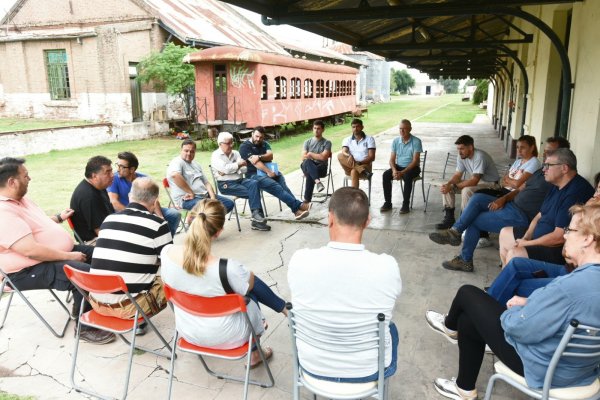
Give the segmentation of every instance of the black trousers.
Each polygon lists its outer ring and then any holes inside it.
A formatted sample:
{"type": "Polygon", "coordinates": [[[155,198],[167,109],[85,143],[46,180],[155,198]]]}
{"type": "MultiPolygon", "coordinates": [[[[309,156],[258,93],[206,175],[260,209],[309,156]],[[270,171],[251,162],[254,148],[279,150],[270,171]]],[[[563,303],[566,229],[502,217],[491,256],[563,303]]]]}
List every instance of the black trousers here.
{"type": "Polygon", "coordinates": [[[31,290],[47,289],[49,288],[64,291],[70,290],[73,295],[73,310],[78,312],[83,297],[75,288],[65,275],[63,267],[66,264],[74,268],[82,271],[89,272],[90,268],[90,264],[94,247],[83,245],[75,245],[72,251],[78,251],[86,254],[86,263],[82,262],[66,260],[62,261],[56,261],[42,262],[14,273],[7,274],[17,288],[22,291],[31,290]]]}
{"type": "Polygon", "coordinates": [[[524,374],[522,361],[513,346],[506,342],[500,320],[500,315],[507,309],[480,289],[471,285],[464,285],[458,291],[453,301],[445,322],[447,328],[458,331],[459,363],[459,370],[457,380],[457,386],[464,390],[474,390],[485,352],[486,343],[498,358],[508,367],[515,372],[523,376],[524,374]]]}
{"type": "Polygon", "coordinates": [[[307,159],[301,163],[301,169],[306,177],[305,183],[304,200],[310,202],[312,199],[315,184],[315,180],[327,176],[328,170],[328,163],[317,163],[313,160],[307,159]]]}
{"type": "MultiPolygon", "coordinates": [[[[402,178],[404,187],[403,188],[403,205],[409,206],[410,202],[410,198],[412,189],[412,185],[413,181],[420,173],[420,168],[418,166],[410,170],[405,173],[402,178]]],[[[386,203],[391,203],[392,193],[392,189],[393,173],[392,169],[387,169],[383,174],[382,180],[383,182],[384,199],[386,203]]],[[[406,167],[396,165],[396,168],[402,172],[406,167]]]]}

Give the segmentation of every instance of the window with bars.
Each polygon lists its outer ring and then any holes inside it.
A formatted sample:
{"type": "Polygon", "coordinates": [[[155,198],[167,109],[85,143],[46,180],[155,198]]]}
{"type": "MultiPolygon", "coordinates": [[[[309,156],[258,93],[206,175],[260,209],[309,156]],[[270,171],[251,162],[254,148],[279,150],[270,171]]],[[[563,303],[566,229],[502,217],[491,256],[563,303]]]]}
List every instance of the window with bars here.
{"type": "Polygon", "coordinates": [[[52,101],[53,100],[63,100],[71,98],[69,77],[68,70],[66,50],[62,49],[58,50],[45,50],[45,59],[48,81],[48,85],[52,101]]]}

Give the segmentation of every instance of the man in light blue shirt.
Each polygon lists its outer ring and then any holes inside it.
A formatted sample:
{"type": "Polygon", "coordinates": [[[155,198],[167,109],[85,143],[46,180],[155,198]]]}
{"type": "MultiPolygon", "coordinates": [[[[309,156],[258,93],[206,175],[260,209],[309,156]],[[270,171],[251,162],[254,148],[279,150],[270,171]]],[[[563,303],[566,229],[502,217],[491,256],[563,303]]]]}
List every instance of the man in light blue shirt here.
{"type": "Polygon", "coordinates": [[[410,133],[412,129],[411,123],[408,119],[404,119],[400,122],[399,129],[400,136],[394,139],[392,145],[392,149],[389,162],[390,168],[383,173],[383,188],[385,201],[383,205],[380,209],[381,212],[386,212],[392,209],[391,197],[392,187],[392,180],[398,180],[402,179],[404,184],[403,191],[403,204],[399,214],[405,214],[410,211],[410,199],[412,188],[412,182],[420,173],[420,154],[423,150],[421,140],[410,133]]]}

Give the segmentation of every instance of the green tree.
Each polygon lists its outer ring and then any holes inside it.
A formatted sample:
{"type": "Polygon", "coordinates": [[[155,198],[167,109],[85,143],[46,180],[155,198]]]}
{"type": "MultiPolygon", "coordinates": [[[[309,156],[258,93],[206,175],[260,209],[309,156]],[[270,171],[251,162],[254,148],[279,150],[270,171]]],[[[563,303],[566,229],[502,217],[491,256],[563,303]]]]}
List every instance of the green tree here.
{"type": "Polygon", "coordinates": [[[484,101],[487,100],[488,94],[488,92],[489,80],[485,79],[478,79],[475,83],[477,87],[473,95],[473,103],[475,104],[479,104],[484,101]]]}
{"type": "Polygon", "coordinates": [[[401,70],[397,71],[392,70],[392,79],[395,84],[395,88],[402,93],[407,94],[411,88],[415,87],[415,81],[413,77],[405,70],[401,70]]]}
{"type": "Polygon", "coordinates": [[[439,78],[438,83],[443,85],[444,87],[445,92],[449,94],[454,94],[458,93],[459,81],[460,80],[452,79],[440,79],[439,78]]]}
{"type": "Polygon", "coordinates": [[[396,84],[395,77],[396,70],[393,68],[391,68],[390,73],[390,91],[391,93],[395,93],[398,89],[396,84]]]}
{"type": "Polygon", "coordinates": [[[164,90],[167,94],[177,96],[183,101],[186,114],[188,118],[193,120],[195,112],[194,101],[194,90],[195,78],[193,65],[184,63],[182,61],[185,55],[198,50],[193,48],[179,46],[169,42],[164,48],[162,52],[153,52],[138,64],[138,80],[143,83],[152,83],[154,88],[158,90],[164,90]]]}

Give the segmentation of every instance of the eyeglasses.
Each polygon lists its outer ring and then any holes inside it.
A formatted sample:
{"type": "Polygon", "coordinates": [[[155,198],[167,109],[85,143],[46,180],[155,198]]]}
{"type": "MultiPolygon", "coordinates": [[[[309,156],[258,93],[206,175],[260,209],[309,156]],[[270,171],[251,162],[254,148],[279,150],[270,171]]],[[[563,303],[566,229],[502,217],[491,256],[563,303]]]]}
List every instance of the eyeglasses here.
{"type": "Polygon", "coordinates": [[[117,163],[114,165],[118,168],[116,169],[128,169],[131,167],[123,165],[118,163],[117,163]]]}
{"type": "Polygon", "coordinates": [[[552,166],[560,165],[564,165],[564,163],[543,163],[542,166],[543,169],[548,169],[552,166]]]}
{"type": "Polygon", "coordinates": [[[565,235],[570,233],[571,232],[578,232],[579,230],[571,228],[567,226],[567,227],[562,228],[564,229],[564,233],[565,235]]]}

